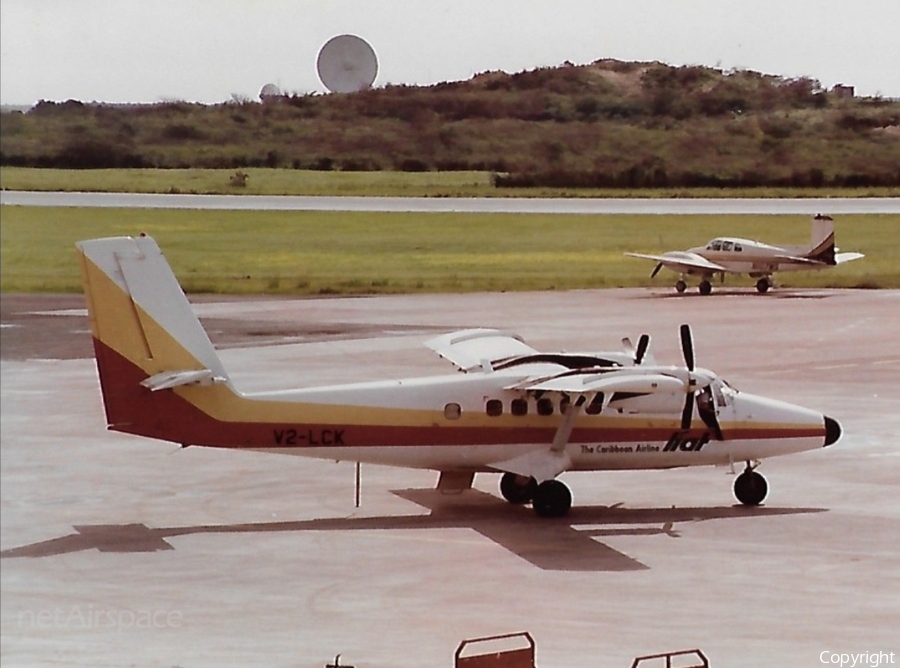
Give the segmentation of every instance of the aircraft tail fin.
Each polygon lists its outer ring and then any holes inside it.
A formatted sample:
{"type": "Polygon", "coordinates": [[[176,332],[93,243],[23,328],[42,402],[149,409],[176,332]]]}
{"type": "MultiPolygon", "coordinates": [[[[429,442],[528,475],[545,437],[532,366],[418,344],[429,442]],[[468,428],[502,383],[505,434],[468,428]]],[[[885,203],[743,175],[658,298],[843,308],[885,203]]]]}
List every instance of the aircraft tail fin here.
{"type": "Polygon", "coordinates": [[[811,240],[809,250],[803,255],[807,258],[829,265],[835,265],[835,238],[833,220],[829,215],[818,214],[812,219],[811,232],[811,240]]]}
{"type": "Polygon", "coordinates": [[[150,236],[118,237],[83,241],[76,244],[80,255],[80,266],[108,426],[116,430],[182,442],[190,440],[183,409],[176,410],[172,393],[159,391],[201,386],[235,395],[220,359],[158,246],[150,236]]]}

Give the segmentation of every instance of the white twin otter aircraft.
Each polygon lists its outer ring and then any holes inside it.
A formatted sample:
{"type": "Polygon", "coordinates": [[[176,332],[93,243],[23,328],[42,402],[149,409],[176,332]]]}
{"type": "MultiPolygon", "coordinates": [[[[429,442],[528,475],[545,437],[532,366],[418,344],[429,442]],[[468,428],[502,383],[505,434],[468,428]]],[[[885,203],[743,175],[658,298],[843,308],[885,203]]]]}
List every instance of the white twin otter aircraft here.
{"type": "Polygon", "coordinates": [[[627,256],[653,260],[658,262],[650,276],[654,278],[662,267],[681,274],[675,285],[677,292],[684,292],[687,286],[684,279],[686,275],[700,276],[699,292],[705,296],[712,292],[711,278],[718,273],[724,282],[725,273],[745,274],[758,279],[756,285],[758,292],[765,293],[773,286],[772,274],[779,271],[815,270],[827,268],[864,257],[860,252],[836,252],[833,218],[819,214],[812,219],[811,242],[808,247],[776,246],[746,239],[727,237],[713,239],[705,246],[692,248],[686,251],[671,251],[658,255],[635,253],[626,253],[627,256]]]}
{"type": "Polygon", "coordinates": [[[108,429],[194,446],[240,449],[440,471],[438,489],[459,490],[470,487],[476,472],[501,472],[500,491],[510,503],[531,503],[538,516],[564,516],[572,504],[571,491],[556,477],[566,471],[644,469],[747,463],[734,482],[734,494],[742,504],[759,505],[768,493],[765,479],[754,470],[763,458],[815,449],[835,443],[842,433],[838,422],[815,411],[738,391],[707,369],[695,367],[691,331],[686,324],[680,329],[684,366],[659,366],[648,353],[649,335],[624,351],[582,354],[537,352],[518,337],[490,329],[469,329],[438,337],[425,344],[455,365],[459,372],[439,376],[245,394],[235,387],[155,241],[147,236],[89,240],[77,243],[108,429]]]}

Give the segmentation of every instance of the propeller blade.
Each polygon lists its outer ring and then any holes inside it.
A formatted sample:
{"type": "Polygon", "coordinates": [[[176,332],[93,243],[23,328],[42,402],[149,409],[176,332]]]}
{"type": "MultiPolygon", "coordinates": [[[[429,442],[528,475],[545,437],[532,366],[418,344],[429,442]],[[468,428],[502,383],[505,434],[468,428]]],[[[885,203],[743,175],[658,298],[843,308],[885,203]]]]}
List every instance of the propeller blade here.
{"type": "Polygon", "coordinates": [[[655,267],[651,273],[649,278],[654,278],[661,269],[663,266],[663,262],[659,262],[655,267]]]}
{"type": "Polygon", "coordinates": [[[694,405],[694,391],[690,391],[686,393],[685,405],[683,411],[681,425],[682,430],[686,430],[690,429],[693,415],[694,405]]]}
{"type": "Polygon", "coordinates": [[[639,339],[634,359],[635,365],[640,365],[642,362],[649,346],[650,340],[650,336],[647,334],[642,334],[639,339]]]}
{"type": "Polygon", "coordinates": [[[686,324],[682,324],[680,328],[680,333],[683,356],[686,365],[689,371],[693,371],[695,367],[694,364],[694,354],[692,338],[690,326],[686,324]]]}

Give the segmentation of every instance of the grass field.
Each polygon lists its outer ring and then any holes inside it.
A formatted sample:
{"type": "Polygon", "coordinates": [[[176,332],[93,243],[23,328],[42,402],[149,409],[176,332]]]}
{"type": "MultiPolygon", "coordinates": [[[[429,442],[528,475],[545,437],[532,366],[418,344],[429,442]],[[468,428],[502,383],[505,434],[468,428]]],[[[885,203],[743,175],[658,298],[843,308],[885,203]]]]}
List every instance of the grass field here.
{"type": "MultiPolygon", "coordinates": [[[[707,216],[491,214],[212,211],[12,207],[0,208],[0,290],[7,292],[80,292],[80,287],[74,242],[91,237],[148,233],[156,238],[187,292],[230,294],[347,294],[571,289],[674,284],[675,275],[664,271],[651,282],[652,263],[622,256],[625,251],[654,252],[691,247],[723,233],[779,243],[807,244],[810,230],[806,217],[761,215],[707,216]]],[[[861,250],[867,258],[830,271],[779,274],[778,281],[786,286],[900,288],[900,215],[853,215],[836,219],[837,243],[845,250],[861,250]]],[[[729,284],[752,285],[751,280],[728,278],[729,284]]]]}
{"type": "Polygon", "coordinates": [[[630,189],[611,189],[495,188],[492,184],[492,173],[481,171],[417,172],[353,172],[250,168],[243,170],[249,177],[244,187],[229,185],[235,170],[197,169],[119,169],[74,170],[1,167],[0,184],[4,190],[161,193],[270,195],[469,197],[748,197],[883,197],[900,195],[900,188],[791,189],[787,188],[721,189],[710,188],[630,189]]]}

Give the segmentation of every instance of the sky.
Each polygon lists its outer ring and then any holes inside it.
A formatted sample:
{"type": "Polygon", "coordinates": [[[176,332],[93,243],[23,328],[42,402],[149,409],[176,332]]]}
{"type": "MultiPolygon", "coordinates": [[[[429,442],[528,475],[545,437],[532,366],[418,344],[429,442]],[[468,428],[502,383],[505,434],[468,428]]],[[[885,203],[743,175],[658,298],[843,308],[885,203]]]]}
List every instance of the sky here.
{"type": "Polygon", "coordinates": [[[788,77],[811,77],[828,89],[839,83],[856,86],[857,94],[900,98],[900,0],[889,0],[569,0],[2,0],[0,7],[0,104],[29,105],[41,100],[128,103],[148,103],[177,100],[214,103],[237,99],[257,99],[262,86],[271,82],[287,93],[326,92],[316,73],[317,52],[333,35],[354,34],[366,39],[376,51],[380,68],[374,86],[390,84],[422,85],[468,79],[480,72],[499,70],[511,73],[570,62],[581,65],[605,58],[751,70],[788,77]]]}

